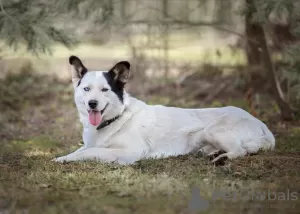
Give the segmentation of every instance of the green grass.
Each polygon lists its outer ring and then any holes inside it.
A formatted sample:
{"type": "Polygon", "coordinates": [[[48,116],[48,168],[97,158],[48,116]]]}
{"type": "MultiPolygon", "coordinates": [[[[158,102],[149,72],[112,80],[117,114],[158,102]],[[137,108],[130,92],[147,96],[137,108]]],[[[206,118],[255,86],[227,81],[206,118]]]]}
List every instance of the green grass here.
{"type": "MultiPolygon", "coordinates": [[[[300,135],[297,131],[292,137],[288,136],[277,138],[277,150],[273,152],[268,152],[227,162],[224,166],[213,166],[207,158],[196,155],[188,155],[158,160],[144,160],[130,166],[122,166],[115,164],[107,164],[92,162],[82,162],[63,164],[54,163],[49,160],[64,151],[61,142],[52,140],[48,137],[38,137],[28,141],[12,141],[6,144],[1,152],[0,167],[0,193],[1,209],[7,209],[13,212],[26,210],[30,213],[152,213],[179,213],[187,208],[189,199],[191,195],[191,188],[196,187],[201,188],[201,194],[212,203],[211,195],[214,190],[229,191],[245,191],[269,189],[276,192],[288,189],[298,192],[300,181],[300,146],[294,142],[300,141],[300,135]],[[13,150],[9,149],[10,145],[14,146],[13,150]]],[[[292,206],[300,206],[299,201],[264,201],[254,202],[250,200],[237,202],[225,201],[218,201],[216,205],[209,208],[205,213],[236,212],[242,208],[254,212],[259,209],[248,207],[255,202],[266,206],[272,204],[283,204],[274,211],[287,213],[298,210],[292,206]],[[289,206],[291,209],[282,209],[283,206],[289,206]]],[[[263,213],[273,213],[274,209],[266,208],[263,213]]]]}

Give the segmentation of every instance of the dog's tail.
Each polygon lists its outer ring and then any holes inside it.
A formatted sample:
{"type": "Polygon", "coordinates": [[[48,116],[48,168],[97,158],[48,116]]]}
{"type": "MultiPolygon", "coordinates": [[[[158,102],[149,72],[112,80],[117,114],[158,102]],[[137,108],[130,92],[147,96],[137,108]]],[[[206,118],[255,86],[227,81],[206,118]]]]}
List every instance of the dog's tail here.
{"type": "Polygon", "coordinates": [[[262,127],[262,131],[264,134],[265,142],[262,146],[262,149],[267,150],[273,150],[275,147],[275,138],[273,134],[264,123],[262,127]]]}

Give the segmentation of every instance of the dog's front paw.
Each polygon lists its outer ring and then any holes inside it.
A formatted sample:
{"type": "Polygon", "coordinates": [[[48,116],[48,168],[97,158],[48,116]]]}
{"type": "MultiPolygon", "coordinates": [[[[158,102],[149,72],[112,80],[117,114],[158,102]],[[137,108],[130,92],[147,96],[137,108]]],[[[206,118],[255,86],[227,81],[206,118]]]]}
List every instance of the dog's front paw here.
{"type": "Polygon", "coordinates": [[[64,156],[56,158],[55,158],[51,160],[51,161],[59,163],[64,163],[68,162],[67,158],[64,156]]]}

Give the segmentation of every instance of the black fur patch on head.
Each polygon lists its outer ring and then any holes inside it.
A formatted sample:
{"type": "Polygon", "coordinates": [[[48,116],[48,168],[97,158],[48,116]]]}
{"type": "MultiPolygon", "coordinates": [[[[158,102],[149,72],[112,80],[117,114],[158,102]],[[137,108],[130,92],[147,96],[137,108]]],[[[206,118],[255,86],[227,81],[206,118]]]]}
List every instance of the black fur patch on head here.
{"type": "Polygon", "coordinates": [[[122,103],[123,103],[124,99],[124,88],[125,84],[121,82],[117,81],[115,81],[115,77],[112,72],[104,72],[103,75],[106,79],[111,88],[111,89],[117,96],[122,103]]]}
{"type": "Polygon", "coordinates": [[[119,62],[112,68],[107,72],[103,74],[111,88],[111,89],[118,97],[123,104],[124,98],[124,88],[129,79],[130,71],[130,63],[126,61],[122,61],[120,62],[119,62]]]}

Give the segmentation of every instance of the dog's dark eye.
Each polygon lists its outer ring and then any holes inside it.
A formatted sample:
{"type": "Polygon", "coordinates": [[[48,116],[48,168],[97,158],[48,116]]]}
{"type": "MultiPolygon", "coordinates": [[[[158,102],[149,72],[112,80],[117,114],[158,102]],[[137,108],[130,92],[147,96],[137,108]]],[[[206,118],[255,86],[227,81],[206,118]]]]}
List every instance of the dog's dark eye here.
{"type": "Polygon", "coordinates": [[[91,89],[89,87],[85,87],[84,90],[85,91],[89,91],[91,89]]]}
{"type": "Polygon", "coordinates": [[[107,88],[103,88],[102,91],[103,92],[105,92],[109,90],[107,88]]]}

